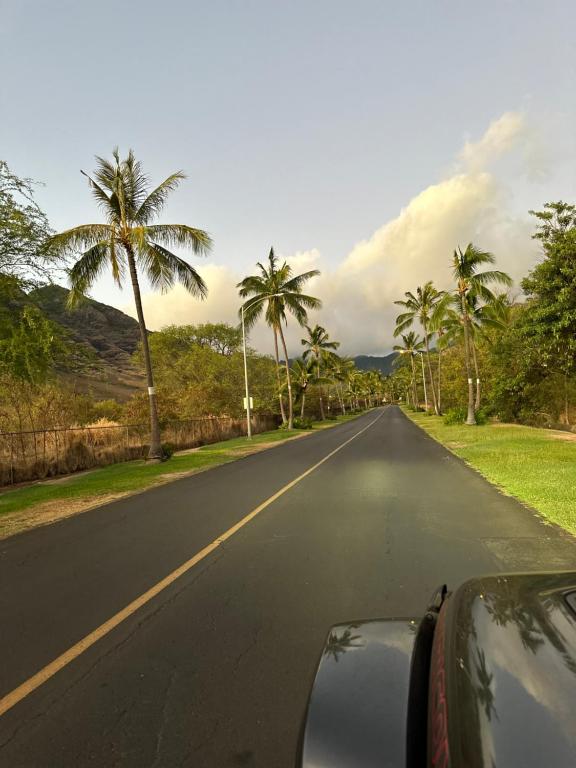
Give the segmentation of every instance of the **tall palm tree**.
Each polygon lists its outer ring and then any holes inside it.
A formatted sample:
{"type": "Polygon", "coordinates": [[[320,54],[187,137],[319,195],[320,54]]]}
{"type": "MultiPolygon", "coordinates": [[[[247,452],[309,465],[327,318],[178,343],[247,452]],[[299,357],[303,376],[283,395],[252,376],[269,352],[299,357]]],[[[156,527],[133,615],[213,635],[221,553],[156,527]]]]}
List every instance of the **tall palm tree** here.
{"type": "MultiPolygon", "coordinates": [[[[321,374],[323,366],[332,353],[340,347],[339,342],[334,341],[330,341],[328,332],[321,326],[317,324],[312,329],[307,325],[305,326],[308,333],[308,338],[301,340],[302,345],[306,347],[302,357],[307,360],[310,356],[314,360],[317,380],[321,379],[321,374]]],[[[325,419],[322,390],[320,386],[319,391],[319,400],[321,415],[321,420],[325,419]]]]}
{"type": "Polygon", "coordinates": [[[397,305],[404,307],[407,311],[399,315],[396,320],[395,338],[412,325],[416,319],[419,322],[424,332],[424,338],[427,364],[430,380],[433,405],[436,416],[440,414],[431,363],[429,343],[432,318],[436,307],[444,295],[444,291],[438,291],[433,285],[432,281],[428,281],[422,286],[418,286],[415,294],[411,292],[405,292],[406,299],[393,302],[397,305]]]}
{"type": "Polygon", "coordinates": [[[297,391],[296,396],[296,403],[299,396],[300,399],[300,419],[304,418],[306,394],[308,386],[314,374],[312,361],[308,361],[301,359],[297,359],[293,361],[291,369],[291,379],[297,391]]]}
{"type": "Polygon", "coordinates": [[[53,236],[47,243],[53,254],[63,256],[82,251],[82,255],[69,271],[71,290],[69,302],[73,306],[87,292],[101,273],[109,266],[116,284],[121,287],[127,268],[131,280],[139,326],[148,387],[151,429],[149,459],[158,460],[162,458],[161,439],[148,339],[141,299],[138,272],[143,272],[153,287],[165,292],[178,281],[194,296],[204,298],[207,293],[206,285],[194,268],[172,251],[173,247],[186,249],[195,254],[207,254],[213,241],[205,231],[181,224],[154,224],[168,197],[185,177],[181,170],[172,174],[153,190],[141,166],[130,149],[126,158],[121,160],[117,147],[113,152],[113,161],[96,156],[96,170],[92,176],[82,171],[87,178],[92,193],[104,215],[105,223],[81,225],[53,236]]]}
{"type": "MultiPolygon", "coordinates": [[[[311,270],[299,275],[293,275],[291,267],[285,261],[280,265],[271,247],[267,267],[258,261],[259,274],[246,277],[237,285],[241,298],[251,297],[243,304],[246,328],[251,328],[257,321],[266,306],[265,313],[266,322],[273,330],[275,346],[275,355],[277,371],[279,367],[278,340],[279,336],[283,347],[288,397],[288,416],[287,420],[288,430],[293,428],[293,402],[290,367],[283,327],[287,322],[287,313],[292,314],[300,325],[307,323],[307,310],[321,308],[321,301],[315,297],[303,294],[302,289],[308,280],[320,274],[319,270],[311,270]]],[[[286,422],[283,408],[281,387],[278,387],[283,421],[286,422]]]]}
{"type": "Polygon", "coordinates": [[[511,278],[504,272],[497,270],[478,271],[482,266],[495,263],[495,257],[491,253],[480,250],[470,242],[463,252],[459,246],[454,252],[452,259],[453,274],[456,285],[455,295],[459,303],[459,313],[463,324],[465,361],[468,386],[468,406],[466,424],[471,425],[476,425],[474,384],[472,379],[471,324],[469,302],[467,298],[471,292],[488,302],[493,301],[495,297],[488,287],[492,283],[510,286],[512,282],[511,278]]]}
{"type": "Polygon", "coordinates": [[[423,340],[415,332],[411,331],[407,334],[402,334],[401,337],[404,345],[395,345],[392,350],[399,352],[401,356],[407,354],[410,356],[412,375],[412,387],[414,403],[414,407],[418,409],[418,395],[416,381],[415,355],[423,348],[424,344],[423,340]]]}
{"type": "Polygon", "coordinates": [[[436,394],[438,410],[442,414],[442,356],[444,351],[450,343],[448,332],[450,323],[449,312],[453,311],[449,308],[455,299],[449,294],[445,294],[435,306],[430,323],[430,329],[437,335],[437,390],[436,394]]]}
{"type": "Polygon", "coordinates": [[[344,386],[348,381],[350,374],[354,369],[355,365],[353,360],[349,358],[339,356],[335,354],[328,361],[328,375],[333,380],[343,416],[346,414],[346,409],[344,397],[344,386]]]}

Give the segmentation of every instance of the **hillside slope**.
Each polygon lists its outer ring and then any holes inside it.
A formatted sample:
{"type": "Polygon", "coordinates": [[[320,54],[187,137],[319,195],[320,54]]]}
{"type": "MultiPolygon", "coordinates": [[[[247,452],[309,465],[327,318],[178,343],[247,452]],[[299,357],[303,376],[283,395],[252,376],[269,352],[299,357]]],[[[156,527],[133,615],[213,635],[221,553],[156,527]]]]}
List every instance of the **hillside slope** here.
{"type": "Polygon", "coordinates": [[[393,352],[385,356],[381,357],[364,355],[360,355],[353,358],[355,365],[361,370],[378,370],[384,375],[390,375],[393,371],[393,364],[398,354],[397,352],[393,352]]]}
{"type": "Polygon", "coordinates": [[[65,328],[73,341],[85,347],[94,357],[96,364],[91,370],[74,373],[67,372],[62,375],[79,391],[89,393],[98,398],[115,398],[123,401],[144,385],[144,377],[131,361],[131,356],[136,349],[140,338],[138,322],[115,308],[91,299],[86,299],[75,310],[69,310],[66,303],[70,291],[58,285],[49,285],[37,289],[28,294],[28,299],[38,306],[49,319],[65,328]]]}

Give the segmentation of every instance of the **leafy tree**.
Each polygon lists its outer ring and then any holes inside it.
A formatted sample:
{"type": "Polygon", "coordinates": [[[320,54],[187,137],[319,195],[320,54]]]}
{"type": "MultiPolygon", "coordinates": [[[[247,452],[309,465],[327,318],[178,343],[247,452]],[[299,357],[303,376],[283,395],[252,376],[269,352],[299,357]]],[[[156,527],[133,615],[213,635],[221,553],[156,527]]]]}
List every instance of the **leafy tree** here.
{"type": "MultiPolygon", "coordinates": [[[[335,351],[340,346],[339,342],[334,341],[330,341],[328,332],[321,326],[317,324],[312,328],[307,325],[305,326],[308,333],[308,337],[301,340],[301,344],[306,347],[302,357],[306,360],[310,357],[314,360],[314,365],[316,373],[317,384],[322,376],[322,370],[335,351]]],[[[325,418],[322,390],[319,388],[321,420],[325,418]]]]}
{"type": "Polygon", "coordinates": [[[195,325],[173,325],[164,327],[157,337],[157,345],[161,343],[164,349],[170,349],[176,354],[188,351],[191,345],[208,348],[224,356],[229,356],[239,351],[242,343],[242,336],[239,328],[225,323],[208,323],[195,325]]]}
{"type": "Polygon", "coordinates": [[[31,284],[46,282],[50,279],[51,272],[57,264],[53,255],[49,253],[45,247],[46,241],[52,232],[46,216],[37,203],[34,196],[36,182],[28,178],[20,178],[13,173],[5,161],[0,160],[0,273],[16,278],[22,283],[31,284]]]}
{"type": "MultiPolygon", "coordinates": [[[[223,354],[204,342],[204,333],[198,333],[199,326],[171,326],[151,335],[149,339],[150,350],[159,394],[159,409],[161,420],[206,416],[238,416],[242,414],[243,368],[243,356],[239,351],[223,354]]],[[[271,357],[256,354],[253,350],[248,350],[251,373],[251,388],[255,403],[255,411],[263,413],[271,411],[276,394],[274,379],[274,364],[271,357]]],[[[231,326],[221,323],[220,328],[222,338],[238,330],[231,326]]],[[[137,357],[141,361],[142,351],[138,350],[137,357]]]]}
{"type": "Polygon", "coordinates": [[[466,372],[468,384],[468,408],[466,424],[475,426],[475,396],[472,375],[471,317],[468,297],[470,293],[483,299],[488,302],[492,302],[495,298],[488,286],[493,283],[510,286],[512,282],[510,277],[504,272],[497,270],[478,271],[484,266],[495,262],[495,257],[490,253],[477,248],[470,242],[463,252],[459,247],[454,251],[452,259],[453,274],[456,285],[455,295],[458,302],[459,312],[463,327],[466,372]]]}
{"type": "Polygon", "coordinates": [[[142,350],[148,386],[151,433],[149,459],[158,460],[162,458],[161,439],[148,339],[141,299],[138,270],[145,274],[153,287],[166,291],[178,281],[194,296],[202,298],[208,293],[205,284],[195,269],[170,249],[174,247],[187,249],[195,254],[207,253],[211,246],[211,239],[205,231],[181,224],[152,224],[162,210],[169,195],[186,176],[180,171],[173,173],[152,190],[148,178],[131,150],[123,161],[115,148],[112,162],[97,156],[97,167],[93,177],[83,172],[87,178],[93,195],[105,215],[106,223],[81,225],[53,236],[49,241],[50,253],[64,256],[83,250],[82,257],[70,268],[71,302],[77,302],[90,288],[106,267],[110,267],[115,282],[121,287],[127,269],[130,276],[141,335],[142,350]]]}
{"type": "Polygon", "coordinates": [[[568,376],[576,370],[576,207],[560,202],[546,204],[541,212],[530,211],[540,221],[535,236],[542,243],[544,258],[522,282],[522,287],[529,300],[532,340],[543,355],[558,362],[562,371],[568,376]]]}
{"type": "MultiPolygon", "coordinates": [[[[287,315],[292,314],[301,326],[307,322],[307,310],[321,308],[321,303],[319,299],[303,293],[303,287],[309,279],[320,274],[318,270],[311,270],[299,275],[293,275],[292,269],[285,261],[280,265],[271,247],[267,266],[257,262],[259,273],[245,278],[237,285],[241,298],[252,297],[243,305],[246,328],[250,329],[257,321],[264,311],[265,320],[273,332],[276,365],[279,369],[278,340],[279,335],[283,347],[288,397],[288,430],[293,428],[293,401],[289,361],[283,328],[287,323],[287,315]]],[[[280,384],[278,390],[283,421],[286,422],[282,399],[280,384]]]]}
{"type": "Polygon", "coordinates": [[[403,307],[407,310],[396,318],[395,338],[412,325],[415,320],[419,322],[424,332],[424,342],[431,387],[434,411],[438,416],[440,413],[431,364],[429,342],[432,321],[435,309],[445,294],[434,287],[432,281],[428,281],[422,286],[417,287],[415,295],[411,292],[405,292],[406,299],[393,302],[398,305],[403,307]]]}
{"type": "Polygon", "coordinates": [[[55,366],[65,363],[72,351],[72,346],[67,343],[61,328],[46,318],[38,308],[29,302],[20,287],[20,282],[17,278],[0,274],[0,374],[36,385],[44,383],[55,366]]]}

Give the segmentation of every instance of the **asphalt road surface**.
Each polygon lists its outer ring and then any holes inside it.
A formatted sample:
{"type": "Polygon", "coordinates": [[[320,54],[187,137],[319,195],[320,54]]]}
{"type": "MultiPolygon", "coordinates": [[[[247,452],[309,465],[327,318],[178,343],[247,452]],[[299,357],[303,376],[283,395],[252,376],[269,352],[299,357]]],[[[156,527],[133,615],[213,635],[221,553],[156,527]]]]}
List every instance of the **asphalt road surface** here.
{"type": "Polygon", "coordinates": [[[197,564],[0,717],[0,765],[4,768],[161,768],[292,767],[309,688],[329,625],[358,617],[419,616],[435,586],[445,581],[453,588],[468,577],[489,572],[576,568],[576,541],[498,491],[414,426],[396,407],[372,411],[345,424],[80,515],[0,542],[0,695],[2,699],[300,475],[365,428],[369,427],[295,484],[197,564]]]}

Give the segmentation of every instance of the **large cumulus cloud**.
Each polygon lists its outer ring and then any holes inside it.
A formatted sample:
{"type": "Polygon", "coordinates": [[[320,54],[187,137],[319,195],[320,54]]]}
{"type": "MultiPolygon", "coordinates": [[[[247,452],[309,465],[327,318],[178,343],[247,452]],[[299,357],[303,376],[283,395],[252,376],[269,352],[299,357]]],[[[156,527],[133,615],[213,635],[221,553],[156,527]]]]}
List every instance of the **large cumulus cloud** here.
{"type": "MultiPolygon", "coordinates": [[[[392,301],[431,278],[440,289],[450,286],[449,258],[454,248],[472,241],[496,254],[499,266],[518,280],[534,261],[536,248],[531,238],[532,225],[526,216],[518,217],[513,213],[510,190],[500,179],[498,164],[516,154],[526,165],[534,156],[530,134],[522,116],[516,113],[506,113],[492,123],[477,141],[466,141],[457,156],[452,169],[444,178],[421,191],[395,217],[354,247],[342,263],[334,267],[315,249],[295,254],[279,254],[293,265],[296,271],[318,267],[323,273],[309,285],[309,291],[323,299],[324,307],[310,321],[325,324],[333,337],[342,341],[342,351],[348,354],[383,354],[390,350],[396,309],[392,301]]],[[[150,293],[144,296],[145,311],[150,328],[158,328],[169,323],[236,322],[238,302],[235,286],[241,276],[228,267],[207,264],[200,270],[209,287],[209,297],[204,303],[193,300],[179,287],[164,296],[150,293]]],[[[250,342],[263,351],[270,351],[270,335],[264,327],[256,327],[250,342]]],[[[299,354],[301,332],[292,325],[288,333],[290,354],[299,354]]]]}

